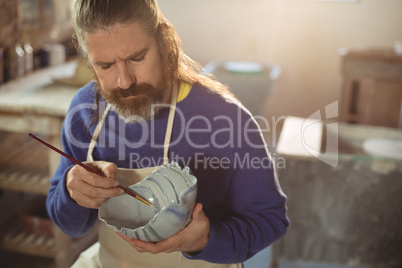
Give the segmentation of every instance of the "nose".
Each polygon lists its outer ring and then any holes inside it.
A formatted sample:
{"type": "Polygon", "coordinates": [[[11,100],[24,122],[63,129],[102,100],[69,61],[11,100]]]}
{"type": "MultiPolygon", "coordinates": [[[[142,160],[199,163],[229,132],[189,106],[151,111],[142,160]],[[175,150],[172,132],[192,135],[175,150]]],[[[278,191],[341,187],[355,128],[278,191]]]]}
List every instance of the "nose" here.
{"type": "Polygon", "coordinates": [[[128,88],[136,82],[135,76],[133,72],[131,72],[129,68],[125,62],[122,62],[117,64],[118,80],[118,86],[123,89],[127,89],[128,88]]]}

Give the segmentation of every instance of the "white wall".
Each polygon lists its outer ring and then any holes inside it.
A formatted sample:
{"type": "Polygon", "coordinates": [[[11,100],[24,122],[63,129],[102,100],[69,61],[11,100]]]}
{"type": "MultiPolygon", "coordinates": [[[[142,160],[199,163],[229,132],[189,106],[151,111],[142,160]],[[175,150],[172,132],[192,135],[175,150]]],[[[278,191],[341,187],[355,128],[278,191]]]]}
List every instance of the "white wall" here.
{"type": "Polygon", "coordinates": [[[282,73],[277,83],[276,90],[267,103],[269,116],[293,115],[306,117],[330,103],[338,100],[342,81],[338,48],[361,49],[377,47],[392,47],[395,40],[402,40],[402,0],[360,0],[354,4],[310,1],[306,0],[164,0],[157,0],[165,15],[175,26],[182,40],[185,52],[204,65],[213,60],[252,60],[279,64],[282,68],[282,73]]]}

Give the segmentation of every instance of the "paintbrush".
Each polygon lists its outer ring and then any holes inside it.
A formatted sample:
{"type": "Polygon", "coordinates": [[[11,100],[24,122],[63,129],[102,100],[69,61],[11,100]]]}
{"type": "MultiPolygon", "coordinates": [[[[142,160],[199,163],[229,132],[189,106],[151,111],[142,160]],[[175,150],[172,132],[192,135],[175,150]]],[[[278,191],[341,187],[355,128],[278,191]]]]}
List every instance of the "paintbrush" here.
{"type": "MultiPolygon", "coordinates": [[[[41,143],[46,146],[67,158],[76,164],[91,172],[103,177],[105,177],[104,175],[97,171],[92,169],[84,164],[77,160],[60,150],[43,140],[31,133],[28,134],[28,135],[41,143]]],[[[140,201],[148,205],[153,207],[153,204],[152,204],[144,198],[133,192],[133,191],[126,188],[120,185],[116,187],[118,187],[124,190],[124,192],[135,198],[140,201]]]]}

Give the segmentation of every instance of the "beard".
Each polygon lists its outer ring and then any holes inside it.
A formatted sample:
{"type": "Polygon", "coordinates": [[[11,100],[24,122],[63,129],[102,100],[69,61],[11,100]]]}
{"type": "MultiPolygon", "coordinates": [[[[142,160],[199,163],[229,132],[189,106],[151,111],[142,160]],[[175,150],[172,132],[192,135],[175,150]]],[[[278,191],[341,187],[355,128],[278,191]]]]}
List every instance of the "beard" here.
{"type": "Polygon", "coordinates": [[[122,120],[123,120],[127,123],[132,123],[143,122],[151,119],[158,111],[157,107],[161,104],[167,90],[171,87],[172,83],[169,75],[165,71],[162,76],[161,82],[154,86],[147,83],[135,84],[126,89],[116,88],[104,90],[101,86],[98,78],[96,77],[97,84],[101,94],[106,101],[111,104],[112,107],[122,120]]]}
{"type": "Polygon", "coordinates": [[[158,85],[156,88],[149,84],[132,85],[127,89],[116,88],[108,90],[101,90],[101,93],[104,98],[125,122],[130,123],[140,122],[150,120],[155,113],[156,112],[153,106],[161,103],[165,93],[165,87],[158,85]]]}

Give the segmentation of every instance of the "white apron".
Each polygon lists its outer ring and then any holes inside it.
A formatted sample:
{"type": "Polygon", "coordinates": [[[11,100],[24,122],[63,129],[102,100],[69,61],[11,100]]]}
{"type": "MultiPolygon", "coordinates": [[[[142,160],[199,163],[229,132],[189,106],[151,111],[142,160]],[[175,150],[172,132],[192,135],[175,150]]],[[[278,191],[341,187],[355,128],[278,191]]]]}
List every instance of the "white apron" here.
{"type": "MultiPolygon", "coordinates": [[[[139,252],[115,233],[115,231],[108,227],[102,222],[99,228],[99,241],[82,253],[72,267],[75,268],[133,268],[225,268],[240,268],[242,264],[215,264],[200,260],[190,260],[183,256],[182,252],[163,253],[155,254],[139,252]]],[[[161,166],[138,169],[133,169],[117,168],[117,179],[122,186],[126,187],[142,180],[161,166]]],[[[164,164],[168,164],[168,152],[173,126],[177,96],[177,86],[173,87],[172,97],[164,143],[164,164]]],[[[110,109],[110,105],[108,105],[101,119],[96,128],[88,150],[87,161],[93,161],[92,153],[95,146],[100,131],[105,120],[107,114],[110,109]]]]}

